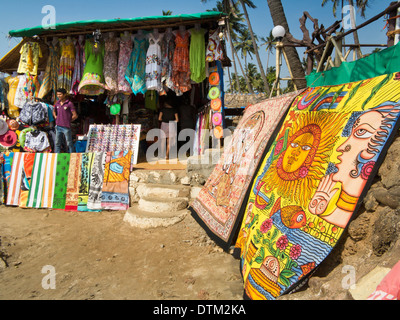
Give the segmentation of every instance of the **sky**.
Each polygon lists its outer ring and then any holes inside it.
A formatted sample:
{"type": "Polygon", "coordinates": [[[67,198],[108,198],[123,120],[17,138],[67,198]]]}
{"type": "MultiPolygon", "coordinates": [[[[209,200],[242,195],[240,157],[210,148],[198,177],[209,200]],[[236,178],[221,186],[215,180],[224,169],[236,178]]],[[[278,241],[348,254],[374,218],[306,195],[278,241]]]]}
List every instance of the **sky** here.
{"type": "MultiPolygon", "coordinates": [[[[114,0],[110,1],[98,0],[61,0],[34,0],[2,1],[0,5],[0,58],[7,54],[20,40],[15,38],[8,39],[8,31],[39,26],[46,14],[42,12],[42,8],[47,5],[52,5],[56,11],[56,23],[84,20],[144,17],[148,16],[162,15],[162,11],[170,10],[174,15],[204,12],[215,7],[216,0],[208,0],[206,4],[198,0],[114,0]]],[[[340,11],[336,19],[333,15],[331,2],[322,8],[321,4],[322,0],[282,0],[283,5],[291,33],[298,39],[302,39],[299,20],[304,11],[308,11],[312,17],[317,18],[326,28],[341,18],[340,11]]],[[[253,29],[259,38],[268,36],[270,31],[274,27],[266,0],[252,0],[257,7],[256,9],[248,9],[253,29]]],[[[387,43],[384,17],[369,26],[359,30],[360,43],[387,43]]],[[[370,18],[385,10],[393,0],[370,0],[370,5],[366,12],[366,19],[357,15],[356,25],[358,25],[370,18]]],[[[262,62],[266,69],[267,55],[264,46],[260,50],[262,62]]],[[[268,61],[271,66],[275,64],[273,54],[268,61]]],[[[352,37],[348,37],[347,43],[353,43],[352,37]]],[[[367,53],[373,49],[362,49],[367,53]]],[[[301,59],[304,51],[299,50],[301,59]]],[[[308,28],[312,31],[312,26],[308,23],[308,28]]],[[[254,58],[253,63],[257,63],[254,58]]]]}

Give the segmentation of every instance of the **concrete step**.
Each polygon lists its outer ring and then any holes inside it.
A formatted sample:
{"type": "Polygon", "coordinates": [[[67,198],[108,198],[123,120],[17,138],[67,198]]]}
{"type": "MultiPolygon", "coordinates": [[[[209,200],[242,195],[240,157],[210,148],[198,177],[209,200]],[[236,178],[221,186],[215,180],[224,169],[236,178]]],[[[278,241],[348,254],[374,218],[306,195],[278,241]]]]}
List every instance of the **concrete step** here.
{"type": "Polygon", "coordinates": [[[183,210],[171,212],[163,213],[157,212],[157,213],[140,210],[139,205],[135,204],[130,208],[128,209],[125,215],[123,220],[128,223],[133,227],[145,229],[163,227],[168,227],[173,225],[183,220],[190,212],[187,210],[183,210]]]}
{"type": "Polygon", "coordinates": [[[143,183],[139,183],[135,190],[140,198],[146,198],[167,199],[176,198],[189,197],[191,191],[190,187],[181,185],[171,185],[157,184],[143,183]]]}
{"type": "Polygon", "coordinates": [[[157,197],[142,197],[138,202],[138,208],[143,211],[154,213],[161,213],[174,212],[186,209],[189,204],[189,198],[185,197],[172,198],[168,199],[164,199],[157,197]]]}

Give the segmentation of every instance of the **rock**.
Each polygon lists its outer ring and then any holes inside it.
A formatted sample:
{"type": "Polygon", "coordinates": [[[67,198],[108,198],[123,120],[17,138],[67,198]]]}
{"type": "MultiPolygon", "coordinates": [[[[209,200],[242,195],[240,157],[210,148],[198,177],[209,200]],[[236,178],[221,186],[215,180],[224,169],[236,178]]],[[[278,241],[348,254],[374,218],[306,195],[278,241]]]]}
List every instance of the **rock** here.
{"type": "Polygon", "coordinates": [[[186,176],[184,177],[180,180],[180,182],[183,186],[184,185],[190,185],[190,178],[188,176],[186,176]]]}
{"type": "Polygon", "coordinates": [[[369,217],[365,215],[361,215],[361,216],[354,220],[349,224],[348,232],[350,237],[355,241],[359,241],[364,239],[367,235],[370,227],[370,219],[369,217]]]}
{"type": "Polygon", "coordinates": [[[388,189],[396,186],[400,186],[400,181],[398,177],[400,176],[400,164],[398,160],[398,156],[400,153],[400,139],[398,136],[393,142],[389,149],[385,159],[380,168],[378,173],[382,180],[384,187],[388,189]]]}
{"type": "Polygon", "coordinates": [[[367,211],[372,212],[376,210],[379,205],[379,204],[376,200],[371,190],[368,192],[366,198],[365,196],[363,203],[364,201],[364,206],[367,211]]]}
{"type": "Polygon", "coordinates": [[[163,199],[157,200],[144,197],[140,199],[138,203],[139,209],[145,211],[154,213],[158,213],[173,212],[183,210],[187,208],[189,203],[188,198],[181,198],[163,199]]]}
{"type": "Polygon", "coordinates": [[[374,292],[376,288],[383,279],[388,273],[392,269],[388,268],[384,268],[378,266],[366,275],[356,282],[355,288],[350,288],[349,291],[354,300],[365,300],[374,292]]]}
{"type": "Polygon", "coordinates": [[[202,187],[192,187],[191,190],[190,198],[192,199],[196,199],[202,189],[202,187]]]}
{"type": "Polygon", "coordinates": [[[400,215],[398,210],[393,210],[387,207],[377,209],[376,213],[378,217],[373,228],[372,245],[373,250],[374,254],[378,256],[382,256],[399,237],[398,234],[400,230],[400,215]]]}
{"type": "Polygon", "coordinates": [[[388,190],[382,187],[378,187],[371,190],[373,197],[380,203],[393,209],[395,209],[400,206],[400,197],[395,194],[398,192],[398,187],[394,187],[393,190],[394,191],[388,190]]]}

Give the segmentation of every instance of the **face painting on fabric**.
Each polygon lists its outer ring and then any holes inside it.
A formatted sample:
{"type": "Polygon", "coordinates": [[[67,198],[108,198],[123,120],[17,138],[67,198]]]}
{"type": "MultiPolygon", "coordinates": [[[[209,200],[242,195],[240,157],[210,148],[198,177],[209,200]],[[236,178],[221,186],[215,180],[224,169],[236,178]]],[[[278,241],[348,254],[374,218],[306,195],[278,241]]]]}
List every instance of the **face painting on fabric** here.
{"type": "Polygon", "coordinates": [[[400,84],[395,74],[391,74],[349,84],[313,88],[309,88],[295,99],[281,128],[265,156],[253,182],[235,248],[240,253],[242,276],[243,274],[245,297],[256,300],[263,299],[272,300],[298,287],[304,278],[310,275],[329,254],[338,242],[363,197],[377,170],[399,124],[400,106],[400,84]]]}
{"type": "Polygon", "coordinates": [[[290,104],[299,92],[294,92],[283,96],[275,98],[247,107],[221,158],[202,189],[192,205],[191,210],[194,217],[209,233],[211,237],[225,248],[229,248],[234,240],[242,217],[240,210],[246,195],[247,191],[270,137],[287,110],[290,104]]]}

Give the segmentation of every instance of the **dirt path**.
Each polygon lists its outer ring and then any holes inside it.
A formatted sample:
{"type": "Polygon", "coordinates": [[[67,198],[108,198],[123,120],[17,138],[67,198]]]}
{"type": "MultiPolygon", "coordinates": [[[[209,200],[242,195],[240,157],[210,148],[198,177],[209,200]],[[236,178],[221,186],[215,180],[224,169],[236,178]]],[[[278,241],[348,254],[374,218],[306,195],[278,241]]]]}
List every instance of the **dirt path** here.
{"type": "Polygon", "coordinates": [[[0,262],[0,299],[35,299],[39,300],[50,299],[80,300],[87,299],[173,300],[216,299],[241,300],[243,291],[242,280],[239,270],[239,262],[230,255],[221,251],[207,236],[204,231],[189,214],[182,222],[170,227],[146,230],[133,228],[123,221],[124,212],[77,213],[49,210],[20,209],[0,206],[0,251],[2,255],[0,262]],[[42,273],[42,268],[49,265],[55,268],[56,276],[55,281],[56,289],[45,290],[42,286],[42,280],[49,274],[42,273]]]}

